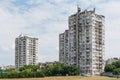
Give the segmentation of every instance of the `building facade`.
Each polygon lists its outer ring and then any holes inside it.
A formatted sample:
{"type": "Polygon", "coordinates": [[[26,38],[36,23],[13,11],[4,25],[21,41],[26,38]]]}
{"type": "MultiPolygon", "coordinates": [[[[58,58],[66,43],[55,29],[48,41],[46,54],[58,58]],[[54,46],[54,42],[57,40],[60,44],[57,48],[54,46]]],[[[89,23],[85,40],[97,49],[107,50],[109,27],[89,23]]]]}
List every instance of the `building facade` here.
{"type": "Polygon", "coordinates": [[[61,61],[61,63],[69,64],[69,59],[68,61],[69,57],[69,53],[68,55],[69,51],[69,48],[68,37],[69,39],[68,34],[68,30],[65,30],[65,32],[60,34],[59,37],[59,48],[60,52],[59,57],[59,61],[61,61]]]}
{"type": "Polygon", "coordinates": [[[65,44],[64,39],[64,33],[61,33],[59,36],[59,53],[60,51],[59,56],[59,60],[61,63],[65,63],[65,58],[64,53],[65,55],[64,48],[64,42],[65,44]]]}
{"type": "MultiPolygon", "coordinates": [[[[69,20],[68,25],[69,23],[69,28],[67,33],[68,37],[67,39],[68,39],[67,43],[66,43],[65,39],[66,41],[65,37],[61,37],[61,35],[59,35],[59,48],[60,46],[59,55],[59,60],[62,64],[63,63],[71,65],[76,65],[78,66],[80,70],[82,75],[98,75],[102,72],[104,71],[104,63],[105,45],[105,39],[104,41],[105,33],[105,25],[104,27],[105,21],[105,17],[103,15],[99,15],[95,13],[95,9],[91,11],[92,10],[88,11],[89,10],[80,11],[82,10],[78,7],[77,13],[73,14],[74,15],[69,16],[69,20]],[[66,45],[64,44],[67,44],[67,48],[65,47],[66,45]],[[62,40],[62,44],[60,43],[62,40]],[[67,51],[67,53],[66,54],[66,49],[67,51]],[[64,50],[61,50],[62,49],[64,50]],[[66,63],[67,62],[69,63],[66,63]]],[[[61,34],[65,36],[65,32],[61,34]]]]}
{"type": "Polygon", "coordinates": [[[34,38],[24,35],[19,35],[15,40],[15,68],[18,69],[23,66],[26,65],[36,65],[37,64],[38,56],[37,57],[38,49],[38,38],[34,38]]]}

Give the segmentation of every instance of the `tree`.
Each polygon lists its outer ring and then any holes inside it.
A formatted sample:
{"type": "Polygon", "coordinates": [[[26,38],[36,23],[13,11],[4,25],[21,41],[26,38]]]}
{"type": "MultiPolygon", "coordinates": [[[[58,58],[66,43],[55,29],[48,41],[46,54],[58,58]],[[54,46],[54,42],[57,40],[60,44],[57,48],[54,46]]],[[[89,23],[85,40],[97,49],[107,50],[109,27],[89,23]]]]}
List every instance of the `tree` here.
{"type": "Polygon", "coordinates": [[[36,73],[36,77],[45,77],[45,73],[44,75],[43,71],[39,71],[37,72],[36,73]]]}
{"type": "Polygon", "coordinates": [[[63,71],[63,75],[78,75],[79,73],[78,67],[74,65],[69,65],[71,66],[66,65],[65,67],[64,65],[63,71]]]}
{"type": "Polygon", "coordinates": [[[10,73],[9,74],[11,78],[18,78],[20,76],[17,74],[21,73],[17,70],[12,70],[8,72],[10,73]]]}
{"type": "Polygon", "coordinates": [[[0,78],[25,78],[38,77],[53,76],[58,76],[62,75],[65,76],[66,74],[71,75],[77,75],[78,73],[78,68],[74,65],[67,65],[58,63],[58,64],[50,66],[49,66],[45,69],[42,70],[38,67],[40,66],[30,65],[26,65],[22,67],[18,70],[10,70],[5,72],[1,72],[0,74],[0,78]]]}
{"type": "Polygon", "coordinates": [[[120,59],[119,61],[113,62],[112,65],[113,65],[117,68],[120,68],[120,59]]]}
{"type": "Polygon", "coordinates": [[[55,65],[54,66],[53,71],[52,72],[54,76],[58,75],[62,75],[63,66],[65,65],[59,63],[55,65]]]}
{"type": "Polygon", "coordinates": [[[44,74],[47,76],[53,76],[53,70],[54,66],[49,66],[44,70],[44,74]]]}
{"type": "Polygon", "coordinates": [[[112,72],[116,67],[115,66],[111,64],[107,64],[105,67],[104,71],[107,72],[112,72]]]}
{"type": "Polygon", "coordinates": [[[114,75],[117,75],[117,79],[120,74],[120,68],[116,68],[118,69],[114,69],[113,72],[114,75]]]}
{"type": "Polygon", "coordinates": [[[59,63],[58,64],[50,66],[49,66],[46,68],[44,74],[45,72],[46,76],[58,76],[63,75],[61,76],[70,75],[77,75],[79,71],[78,69],[79,68],[74,65],[67,65],[59,63]]]}
{"type": "Polygon", "coordinates": [[[22,71],[27,69],[31,69],[32,73],[33,71],[37,71],[40,70],[40,67],[37,65],[26,65],[22,67],[18,70],[22,71]]]}

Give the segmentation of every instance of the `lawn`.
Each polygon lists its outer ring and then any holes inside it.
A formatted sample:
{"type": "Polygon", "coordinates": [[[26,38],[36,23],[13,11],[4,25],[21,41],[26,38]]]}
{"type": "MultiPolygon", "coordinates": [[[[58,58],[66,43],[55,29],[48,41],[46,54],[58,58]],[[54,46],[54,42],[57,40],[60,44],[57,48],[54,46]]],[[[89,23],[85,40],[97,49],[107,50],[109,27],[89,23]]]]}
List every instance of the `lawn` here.
{"type": "Polygon", "coordinates": [[[62,77],[52,77],[38,78],[26,78],[12,79],[0,79],[1,80],[120,80],[120,77],[119,79],[107,77],[99,76],[88,77],[74,76],[66,76],[62,77]]]}

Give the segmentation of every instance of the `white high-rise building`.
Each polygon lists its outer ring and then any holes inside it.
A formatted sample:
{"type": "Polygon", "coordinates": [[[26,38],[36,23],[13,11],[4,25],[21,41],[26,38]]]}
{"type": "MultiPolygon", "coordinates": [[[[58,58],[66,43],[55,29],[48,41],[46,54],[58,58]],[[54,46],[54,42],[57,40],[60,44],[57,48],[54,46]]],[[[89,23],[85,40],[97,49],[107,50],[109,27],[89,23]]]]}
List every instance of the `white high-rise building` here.
{"type": "Polygon", "coordinates": [[[80,70],[82,75],[99,75],[102,71],[103,73],[104,67],[104,62],[105,46],[105,42],[104,38],[105,34],[105,17],[103,15],[99,15],[95,13],[95,9],[92,11],[84,10],[83,12],[78,6],[78,9],[77,13],[73,14],[74,15],[69,16],[69,22],[68,36],[67,40],[68,39],[67,43],[65,40],[65,37],[60,37],[63,35],[65,35],[65,33],[59,36],[59,43],[62,39],[62,45],[63,43],[62,47],[60,42],[59,45],[60,48],[59,53],[59,60],[62,64],[63,63],[71,65],[76,65],[78,66],[80,70]],[[60,50],[62,49],[64,49],[65,50],[60,50]],[[66,53],[66,49],[67,50],[67,53],[66,53]],[[62,54],[63,52],[64,54],[64,55],[62,54]],[[67,49],[66,48],[66,46],[67,46],[67,49]],[[66,63],[67,62],[69,63],[66,63]]]}
{"type": "Polygon", "coordinates": [[[69,51],[69,47],[68,44],[69,46],[68,39],[68,30],[65,30],[65,32],[60,34],[59,37],[59,42],[60,40],[59,44],[59,48],[60,52],[59,57],[59,61],[62,63],[69,64],[69,59],[68,61],[69,57],[69,53],[68,55],[69,51]]]}
{"type": "Polygon", "coordinates": [[[38,56],[37,57],[38,49],[38,38],[34,38],[24,35],[20,35],[16,38],[15,43],[15,68],[18,69],[23,66],[26,65],[36,65],[37,64],[38,56]]]}
{"type": "Polygon", "coordinates": [[[65,55],[64,48],[64,42],[65,44],[64,39],[64,33],[61,33],[59,36],[59,53],[60,51],[59,56],[59,60],[61,63],[65,63],[65,58],[64,53],[65,55]]]}

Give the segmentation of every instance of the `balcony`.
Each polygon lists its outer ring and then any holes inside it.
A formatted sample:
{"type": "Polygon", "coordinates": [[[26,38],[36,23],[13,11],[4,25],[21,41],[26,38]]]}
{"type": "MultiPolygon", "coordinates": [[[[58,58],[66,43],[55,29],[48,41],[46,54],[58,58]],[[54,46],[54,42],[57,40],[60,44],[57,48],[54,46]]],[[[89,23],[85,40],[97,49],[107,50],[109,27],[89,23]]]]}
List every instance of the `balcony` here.
{"type": "Polygon", "coordinates": [[[86,69],[90,69],[90,64],[86,64],[86,69]]]}

